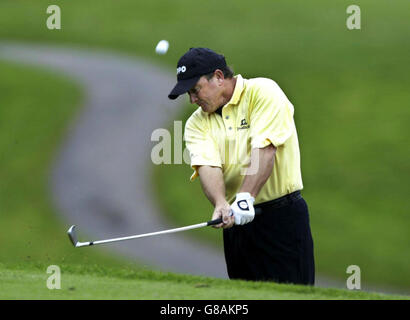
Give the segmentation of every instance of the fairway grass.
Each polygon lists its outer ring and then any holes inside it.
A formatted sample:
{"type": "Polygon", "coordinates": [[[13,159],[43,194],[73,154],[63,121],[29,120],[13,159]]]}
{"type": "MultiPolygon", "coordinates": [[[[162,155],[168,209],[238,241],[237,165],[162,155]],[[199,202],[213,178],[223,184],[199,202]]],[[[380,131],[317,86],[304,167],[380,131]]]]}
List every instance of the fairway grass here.
{"type": "Polygon", "coordinates": [[[355,299],[366,300],[370,299],[385,300],[410,299],[410,297],[394,295],[389,295],[337,289],[327,289],[303,286],[289,285],[281,285],[273,283],[232,280],[226,280],[197,276],[184,275],[146,270],[140,270],[120,268],[108,268],[97,266],[61,265],[61,289],[47,289],[47,280],[50,275],[46,273],[47,266],[32,265],[8,268],[0,264],[0,299],[7,300],[19,300],[32,299],[97,300],[105,299],[114,300],[120,299],[125,300],[133,299],[140,300],[261,300],[312,300],[316,299],[325,300],[340,300],[355,299]]]}
{"type": "Polygon", "coordinates": [[[68,131],[70,121],[80,110],[83,94],[80,89],[72,80],[52,71],[26,65],[22,66],[0,60],[1,75],[0,80],[0,224],[0,263],[41,263],[58,264],[67,261],[78,263],[100,263],[106,265],[116,265],[124,262],[114,255],[110,256],[100,250],[89,252],[74,250],[66,234],[69,224],[64,220],[52,202],[50,180],[51,168],[59,147],[68,131]]]}
{"type": "MultiPolygon", "coordinates": [[[[247,1],[223,2],[211,0],[201,4],[201,11],[188,0],[173,2],[166,1],[104,0],[54,1],[62,8],[62,30],[46,29],[46,9],[50,1],[4,0],[0,2],[0,40],[115,50],[137,57],[141,55],[161,66],[164,71],[175,72],[176,60],[191,46],[207,46],[226,55],[228,64],[245,77],[267,76],[277,81],[294,105],[301,149],[304,194],[310,210],[318,274],[346,280],[346,267],[353,264],[361,266],[363,282],[378,285],[389,285],[408,289],[410,285],[410,242],[408,204],[410,161],[407,147],[410,92],[410,65],[408,61],[410,43],[408,39],[410,1],[401,0],[392,2],[356,1],[362,10],[362,30],[349,31],[346,27],[346,7],[352,3],[345,1],[277,1],[261,0],[251,4],[247,1]],[[159,56],[154,53],[155,43],[165,38],[171,43],[167,55],[159,56]]],[[[81,100],[81,89],[60,75],[33,68],[0,63],[0,226],[0,261],[20,263],[34,261],[59,264],[69,260],[75,263],[111,265],[117,260],[97,251],[89,252],[73,250],[69,245],[65,232],[67,228],[54,210],[49,196],[48,179],[50,165],[67,126],[81,100]]],[[[177,227],[209,220],[213,209],[203,195],[198,182],[190,183],[189,178],[192,172],[188,165],[154,167],[153,192],[159,196],[159,205],[177,227]]],[[[221,245],[221,233],[211,228],[191,232],[216,245],[221,245]]],[[[188,113],[184,112],[174,120],[185,120],[188,113]]],[[[169,92],[155,92],[165,96],[169,92]]]]}

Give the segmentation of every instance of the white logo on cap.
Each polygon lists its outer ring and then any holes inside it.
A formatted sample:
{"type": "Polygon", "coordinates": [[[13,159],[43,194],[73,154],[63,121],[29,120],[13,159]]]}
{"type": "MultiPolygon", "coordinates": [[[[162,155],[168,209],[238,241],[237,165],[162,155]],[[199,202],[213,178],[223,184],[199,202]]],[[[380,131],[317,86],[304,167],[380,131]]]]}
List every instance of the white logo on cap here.
{"type": "Polygon", "coordinates": [[[183,74],[186,70],[186,66],[180,66],[182,67],[178,67],[177,70],[177,75],[182,72],[183,74]]]}

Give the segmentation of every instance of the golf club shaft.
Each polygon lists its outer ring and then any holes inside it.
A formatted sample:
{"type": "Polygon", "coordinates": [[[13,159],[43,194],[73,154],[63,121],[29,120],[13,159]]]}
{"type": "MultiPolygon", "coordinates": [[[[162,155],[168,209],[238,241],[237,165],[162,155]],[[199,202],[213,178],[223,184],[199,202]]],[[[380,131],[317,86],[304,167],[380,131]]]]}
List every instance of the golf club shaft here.
{"type": "Polygon", "coordinates": [[[87,242],[81,243],[81,246],[92,245],[105,244],[107,243],[121,241],[134,239],[146,237],[158,235],[165,234],[180,232],[194,229],[201,228],[209,225],[205,222],[203,223],[197,224],[179,228],[172,229],[161,231],[143,234],[124,237],[110,239],[93,241],[91,242],[87,242]]]}
{"type": "MultiPolygon", "coordinates": [[[[124,237],[115,238],[111,239],[101,240],[86,242],[79,242],[75,245],[78,247],[96,245],[128,240],[146,237],[164,234],[168,234],[173,233],[185,231],[219,224],[222,223],[222,218],[218,218],[210,221],[197,224],[178,228],[149,233],[124,237]]],[[[255,210],[255,214],[259,214],[262,210],[258,208],[255,210]]]]}

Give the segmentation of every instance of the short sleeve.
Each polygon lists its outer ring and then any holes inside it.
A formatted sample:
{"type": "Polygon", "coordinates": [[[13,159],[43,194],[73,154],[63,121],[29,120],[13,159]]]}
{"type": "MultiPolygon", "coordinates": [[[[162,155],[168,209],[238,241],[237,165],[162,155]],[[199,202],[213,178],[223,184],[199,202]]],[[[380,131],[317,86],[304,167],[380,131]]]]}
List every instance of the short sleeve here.
{"type": "Polygon", "coordinates": [[[197,170],[198,166],[206,165],[211,166],[222,167],[222,161],[216,143],[210,134],[205,121],[201,116],[195,113],[187,120],[185,127],[184,137],[188,151],[189,151],[191,166],[195,171],[191,177],[191,181],[195,179],[199,175],[197,170]]]}
{"type": "Polygon", "coordinates": [[[251,98],[250,121],[250,126],[251,144],[252,148],[263,148],[272,143],[276,147],[282,146],[295,130],[295,126],[293,118],[294,111],[294,107],[280,88],[275,82],[271,81],[264,81],[255,88],[251,98]]]}

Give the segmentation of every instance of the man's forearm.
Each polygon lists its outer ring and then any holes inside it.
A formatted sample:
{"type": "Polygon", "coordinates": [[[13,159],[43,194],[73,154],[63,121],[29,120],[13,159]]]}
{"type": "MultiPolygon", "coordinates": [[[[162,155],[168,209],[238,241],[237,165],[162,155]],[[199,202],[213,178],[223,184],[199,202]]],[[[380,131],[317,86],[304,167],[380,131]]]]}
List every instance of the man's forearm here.
{"type": "Polygon", "coordinates": [[[239,192],[248,192],[255,198],[259,193],[261,189],[268,179],[272,172],[275,158],[276,149],[272,144],[262,149],[252,149],[251,156],[251,162],[250,166],[247,170],[244,180],[239,192]]]}
{"type": "Polygon", "coordinates": [[[218,167],[205,166],[201,166],[198,170],[202,188],[205,194],[211,203],[215,206],[222,203],[226,202],[225,197],[225,186],[224,182],[222,169],[218,167]]]}
{"type": "Polygon", "coordinates": [[[223,223],[217,225],[212,226],[218,228],[228,228],[232,227],[235,221],[233,216],[231,212],[231,208],[225,198],[225,187],[222,169],[218,167],[202,166],[198,168],[202,189],[209,200],[214,206],[214,211],[212,216],[212,220],[222,218],[223,223]]]}

